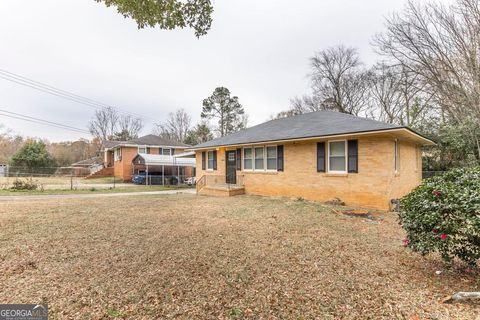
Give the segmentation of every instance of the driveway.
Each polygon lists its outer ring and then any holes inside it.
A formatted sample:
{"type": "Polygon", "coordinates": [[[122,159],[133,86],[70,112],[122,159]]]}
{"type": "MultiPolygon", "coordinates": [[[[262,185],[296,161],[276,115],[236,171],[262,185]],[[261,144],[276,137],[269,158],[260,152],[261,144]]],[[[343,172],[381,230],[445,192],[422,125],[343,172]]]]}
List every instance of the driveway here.
{"type": "Polygon", "coordinates": [[[26,201],[39,200],[62,199],[94,198],[120,197],[127,196],[152,195],[160,195],[183,194],[194,194],[196,193],[195,189],[187,189],[183,190],[175,190],[153,191],[128,192],[120,193],[107,193],[85,194],[70,194],[48,195],[33,195],[11,196],[0,196],[0,202],[5,201],[26,201]]]}

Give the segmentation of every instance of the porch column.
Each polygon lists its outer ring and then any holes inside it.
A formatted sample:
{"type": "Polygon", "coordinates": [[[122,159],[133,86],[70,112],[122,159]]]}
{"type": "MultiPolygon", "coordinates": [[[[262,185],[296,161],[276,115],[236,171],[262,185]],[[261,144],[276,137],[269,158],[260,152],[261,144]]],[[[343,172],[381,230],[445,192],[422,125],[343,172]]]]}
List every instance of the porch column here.
{"type": "Polygon", "coordinates": [[[148,169],[148,165],[146,165],[146,179],[145,184],[148,185],[148,172],[149,174],[148,169]]]}
{"type": "Polygon", "coordinates": [[[164,186],[165,185],[164,172],[164,165],[162,165],[162,185],[164,186]]]}

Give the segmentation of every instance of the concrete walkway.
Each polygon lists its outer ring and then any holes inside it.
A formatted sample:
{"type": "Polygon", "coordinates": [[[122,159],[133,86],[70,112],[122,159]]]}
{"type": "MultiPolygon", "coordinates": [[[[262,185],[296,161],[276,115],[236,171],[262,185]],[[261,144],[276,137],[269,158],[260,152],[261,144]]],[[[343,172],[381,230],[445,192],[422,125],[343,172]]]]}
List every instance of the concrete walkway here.
{"type": "Polygon", "coordinates": [[[33,195],[11,196],[0,196],[0,202],[5,201],[30,201],[39,200],[62,199],[67,199],[90,198],[98,198],[117,197],[128,196],[151,195],[160,195],[183,194],[196,194],[196,189],[183,189],[181,190],[175,190],[153,191],[126,192],[120,193],[107,193],[85,194],[69,194],[47,195],[33,195]]]}

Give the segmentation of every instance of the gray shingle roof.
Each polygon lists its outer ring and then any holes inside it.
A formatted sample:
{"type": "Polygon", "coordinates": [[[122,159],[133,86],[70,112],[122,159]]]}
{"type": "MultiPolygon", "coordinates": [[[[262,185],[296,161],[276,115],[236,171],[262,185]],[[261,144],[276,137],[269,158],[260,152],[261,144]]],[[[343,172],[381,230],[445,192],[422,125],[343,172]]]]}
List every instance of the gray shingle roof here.
{"type": "Polygon", "coordinates": [[[119,145],[128,145],[149,146],[159,146],[182,147],[191,147],[190,145],[175,141],[168,139],[166,139],[156,135],[151,134],[126,141],[103,141],[104,148],[109,149],[113,148],[119,145]]]}
{"type": "Polygon", "coordinates": [[[342,113],[330,111],[318,111],[280,119],[272,120],[223,137],[221,137],[195,146],[191,149],[222,146],[273,141],[294,139],[312,137],[316,137],[363,132],[386,130],[405,127],[394,125],[342,113]]]}
{"type": "Polygon", "coordinates": [[[124,141],[115,141],[107,140],[103,142],[103,147],[107,149],[113,148],[114,147],[121,143],[124,143],[124,141]]]}
{"type": "Polygon", "coordinates": [[[143,136],[136,139],[128,140],[130,141],[123,142],[120,144],[139,145],[145,145],[164,146],[168,146],[189,147],[191,146],[180,142],[179,142],[167,139],[161,137],[156,135],[151,134],[149,135],[143,136]]]}

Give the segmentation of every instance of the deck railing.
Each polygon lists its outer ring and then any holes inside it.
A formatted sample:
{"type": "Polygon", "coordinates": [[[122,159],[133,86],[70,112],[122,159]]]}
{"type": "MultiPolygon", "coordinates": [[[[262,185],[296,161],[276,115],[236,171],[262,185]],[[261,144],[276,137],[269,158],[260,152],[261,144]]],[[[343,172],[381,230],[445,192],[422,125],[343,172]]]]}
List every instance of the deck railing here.
{"type": "Polygon", "coordinates": [[[228,189],[232,189],[244,186],[244,176],[237,174],[236,177],[227,177],[226,175],[222,175],[206,174],[199,178],[196,183],[196,189],[197,193],[202,189],[207,186],[215,186],[224,188],[228,189]],[[231,181],[235,181],[235,183],[231,183],[231,181]]]}
{"type": "Polygon", "coordinates": [[[196,192],[198,193],[206,184],[206,177],[205,175],[201,177],[199,177],[201,178],[196,181],[196,192]]]}

